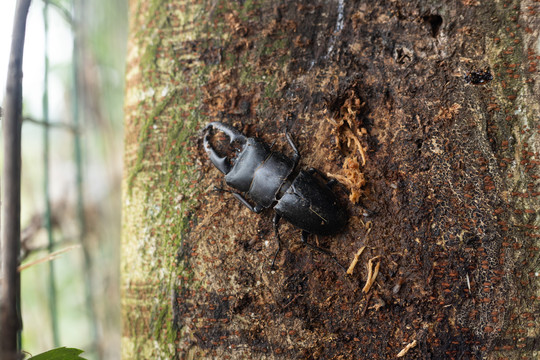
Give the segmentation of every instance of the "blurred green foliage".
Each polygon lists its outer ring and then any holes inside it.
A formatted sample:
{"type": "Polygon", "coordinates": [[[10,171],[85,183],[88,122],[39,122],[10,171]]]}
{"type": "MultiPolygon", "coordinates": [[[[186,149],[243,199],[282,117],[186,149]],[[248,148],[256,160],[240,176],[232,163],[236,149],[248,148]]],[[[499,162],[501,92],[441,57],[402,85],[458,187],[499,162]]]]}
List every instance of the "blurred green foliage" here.
{"type": "Polygon", "coordinates": [[[74,348],[70,348],[63,347],[59,348],[56,348],[29,358],[28,360],[85,360],[84,358],[79,356],[84,351],[74,348]]]}
{"type": "MultiPolygon", "coordinates": [[[[49,0],[49,28],[52,35],[64,32],[78,35],[80,50],[77,54],[77,82],[74,81],[73,62],[69,61],[54,61],[58,56],[51,56],[50,71],[51,82],[47,90],[50,99],[61,100],[51,104],[51,122],[73,124],[73,107],[79,106],[78,128],[76,134],[68,128],[50,128],[50,170],[52,221],[55,251],[77,242],[81,230],[77,215],[75,172],[74,139],[77,134],[81,142],[82,187],[84,202],[84,243],[90,257],[91,268],[85,267],[86,254],[79,249],[68,252],[55,259],[55,277],[57,290],[59,335],[60,344],[84,349],[87,359],[116,359],[120,357],[119,268],[121,189],[123,137],[123,109],[125,58],[128,20],[127,0],[49,0]],[[74,7],[81,20],[73,22],[74,7]],[[84,287],[88,277],[91,294],[84,287]],[[93,312],[88,309],[88,300],[92,304],[93,312]],[[76,91],[72,86],[78,83],[76,91]]],[[[43,213],[43,203],[42,136],[43,126],[32,122],[23,122],[23,230],[27,230],[28,239],[25,262],[47,256],[46,245],[46,232],[39,220],[43,213]]],[[[22,272],[23,351],[38,353],[53,347],[47,281],[49,274],[47,264],[38,264],[22,272]]],[[[70,60],[72,44],[59,44],[52,38],[49,53],[67,52],[70,60]]],[[[27,32],[26,49],[43,41],[43,33],[27,32]]],[[[39,120],[43,115],[26,106],[25,116],[39,120]]],[[[43,58],[30,57],[24,61],[37,66],[43,63],[43,58]]],[[[41,13],[44,2],[33,2],[31,11],[41,13]]]]}

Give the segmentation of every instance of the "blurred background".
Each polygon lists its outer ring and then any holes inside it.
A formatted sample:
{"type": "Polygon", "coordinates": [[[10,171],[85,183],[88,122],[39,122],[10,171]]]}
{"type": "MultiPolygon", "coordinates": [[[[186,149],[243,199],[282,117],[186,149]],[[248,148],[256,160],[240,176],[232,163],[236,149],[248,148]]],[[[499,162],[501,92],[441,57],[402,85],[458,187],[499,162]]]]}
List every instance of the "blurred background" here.
{"type": "MultiPolygon", "coordinates": [[[[120,359],[120,319],[119,268],[122,159],[124,74],[128,19],[127,0],[33,0],[28,17],[24,55],[22,147],[22,265],[27,267],[21,271],[23,330],[22,349],[33,355],[61,346],[80,348],[88,359],[120,359]]],[[[0,1],[0,90],[0,100],[3,104],[15,5],[16,1],[0,1]]]]}

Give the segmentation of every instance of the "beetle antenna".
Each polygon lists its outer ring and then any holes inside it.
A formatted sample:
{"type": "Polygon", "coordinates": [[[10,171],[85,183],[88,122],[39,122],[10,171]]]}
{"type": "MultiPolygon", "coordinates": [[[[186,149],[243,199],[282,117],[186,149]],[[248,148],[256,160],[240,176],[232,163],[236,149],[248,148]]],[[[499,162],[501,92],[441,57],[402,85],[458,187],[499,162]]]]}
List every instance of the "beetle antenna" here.
{"type": "Polygon", "coordinates": [[[273,220],[273,224],[275,236],[278,244],[278,247],[274,255],[271,266],[271,269],[275,270],[275,262],[278,255],[281,249],[281,240],[279,234],[279,222],[281,218],[280,214],[275,213],[273,220]]]}
{"type": "Polygon", "coordinates": [[[295,126],[297,121],[297,117],[295,113],[291,112],[288,112],[285,118],[286,129],[285,131],[287,132],[295,126]]]}
{"type": "Polygon", "coordinates": [[[221,187],[214,186],[212,191],[217,192],[223,192],[228,193],[234,195],[237,193],[231,190],[225,189],[221,187]]]}
{"type": "Polygon", "coordinates": [[[324,254],[328,256],[346,273],[347,271],[343,265],[339,262],[333,253],[325,249],[319,247],[308,242],[307,239],[309,233],[303,230],[301,235],[302,243],[306,245],[312,249],[324,254]]]}

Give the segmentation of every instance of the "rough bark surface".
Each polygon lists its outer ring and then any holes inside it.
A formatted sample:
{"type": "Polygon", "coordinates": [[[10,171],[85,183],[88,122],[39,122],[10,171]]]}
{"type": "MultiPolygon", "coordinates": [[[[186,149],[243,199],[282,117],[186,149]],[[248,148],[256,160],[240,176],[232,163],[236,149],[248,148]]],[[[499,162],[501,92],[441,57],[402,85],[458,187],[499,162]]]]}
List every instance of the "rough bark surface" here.
{"type": "Polygon", "coordinates": [[[308,359],[395,358],[399,354],[408,359],[529,359],[538,358],[539,243],[539,115],[540,1],[344,1],[131,1],[131,30],[127,70],[123,256],[123,352],[125,358],[308,359]],[[350,263],[359,248],[366,246],[352,275],[347,277],[329,258],[300,245],[300,231],[284,224],[280,231],[286,248],[278,258],[276,272],[268,269],[275,249],[270,210],[256,216],[230,196],[212,191],[223,179],[202,151],[200,130],[208,121],[229,122],[251,136],[259,136],[287,152],[283,132],[288,127],[302,154],[301,166],[314,167],[331,174],[344,175],[346,158],[356,151],[353,144],[346,144],[337,123],[355,130],[366,151],[366,163],[357,170],[367,181],[358,204],[349,202],[346,187],[336,190],[351,217],[347,229],[339,235],[310,239],[333,251],[342,263],[350,263]],[[379,272],[371,289],[364,293],[369,261],[373,258],[379,272]],[[494,77],[474,86],[474,75],[488,71],[494,77]]]}

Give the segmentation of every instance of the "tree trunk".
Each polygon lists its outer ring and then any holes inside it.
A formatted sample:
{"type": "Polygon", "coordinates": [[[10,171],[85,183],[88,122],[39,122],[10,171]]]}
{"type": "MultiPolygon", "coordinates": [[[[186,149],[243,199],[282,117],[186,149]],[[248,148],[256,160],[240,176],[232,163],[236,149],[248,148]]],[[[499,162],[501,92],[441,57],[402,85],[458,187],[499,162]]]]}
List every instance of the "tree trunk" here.
{"type": "Polygon", "coordinates": [[[538,355],[538,334],[539,144],[539,56],[539,1],[343,1],[155,1],[132,0],[126,95],[126,137],[123,228],[123,354],[125,358],[346,359],[373,358],[439,359],[444,358],[531,359],[538,355]],[[283,132],[288,129],[302,154],[300,167],[315,167],[342,182],[334,189],[350,215],[346,230],[337,235],[309,239],[330,250],[347,266],[364,245],[352,275],[345,275],[330,258],[301,245],[299,230],[285,223],[280,230],[283,246],[275,272],[269,268],[276,247],[269,210],[257,216],[228,194],[213,191],[213,185],[222,186],[222,174],[212,166],[201,146],[201,128],[209,121],[224,121],[289,153],[283,132]],[[365,287],[369,276],[375,277],[372,287],[365,287]]]}

